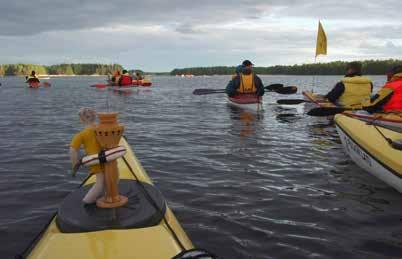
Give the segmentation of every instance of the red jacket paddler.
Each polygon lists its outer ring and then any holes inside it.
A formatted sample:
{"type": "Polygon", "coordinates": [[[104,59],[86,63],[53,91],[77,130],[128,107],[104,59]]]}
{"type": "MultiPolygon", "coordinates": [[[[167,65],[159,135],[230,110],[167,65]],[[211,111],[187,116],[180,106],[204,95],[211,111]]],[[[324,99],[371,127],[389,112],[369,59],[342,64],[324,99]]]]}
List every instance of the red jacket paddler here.
{"type": "Polygon", "coordinates": [[[393,75],[392,79],[384,86],[384,88],[388,88],[393,90],[393,93],[390,99],[383,107],[383,111],[388,111],[401,110],[402,112],[402,73],[398,73],[398,74],[393,75]]]}

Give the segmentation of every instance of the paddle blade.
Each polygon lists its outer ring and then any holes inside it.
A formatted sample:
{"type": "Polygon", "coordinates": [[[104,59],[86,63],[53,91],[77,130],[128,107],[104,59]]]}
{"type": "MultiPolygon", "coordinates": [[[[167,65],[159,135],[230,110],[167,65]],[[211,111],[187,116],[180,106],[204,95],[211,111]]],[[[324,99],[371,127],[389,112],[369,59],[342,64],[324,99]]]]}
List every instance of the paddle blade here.
{"type": "Polygon", "coordinates": [[[284,87],[284,85],[282,84],[273,84],[269,85],[264,87],[264,88],[269,91],[276,91],[284,87]]]}
{"type": "Polygon", "coordinates": [[[290,105],[295,105],[300,104],[306,102],[310,102],[302,99],[279,99],[281,100],[277,100],[278,105],[279,104],[290,105]]]}
{"type": "Polygon", "coordinates": [[[225,93],[225,89],[195,89],[193,92],[194,95],[203,95],[219,93],[225,93]]]}
{"type": "Polygon", "coordinates": [[[298,90],[296,86],[287,86],[289,87],[284,87],[277,90],[275,92],[279,94],[293,94],[297,93],[298,90]]]}
{"type": "Polygon", "coordinates": [[[49,87],[52,85],[48,82],[44,82],[42,83],[44,87],[49,87]]]}
{"type": "Polygon", "coordinates": [[[326,116],[330,116],[335,115],[339,113],[341,113],[347,110],[348,109],[337,107],[317,107],[319,108],[314,108],[310,110],[307,114],[307,115],[312,116],[319,116],[317,117],[326,116]]]}

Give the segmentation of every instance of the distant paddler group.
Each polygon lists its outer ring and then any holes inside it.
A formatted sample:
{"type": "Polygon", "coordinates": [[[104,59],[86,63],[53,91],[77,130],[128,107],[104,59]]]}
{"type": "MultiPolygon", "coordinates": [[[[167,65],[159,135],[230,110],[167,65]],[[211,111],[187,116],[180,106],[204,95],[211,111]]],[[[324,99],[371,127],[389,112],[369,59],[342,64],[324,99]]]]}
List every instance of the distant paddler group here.
{"type": "MultiPolygon", "coordinates": [[[[363,110],[370,114],[381,113],[402,113],[402,65],[396,66],[387,74],[387,82],[377,93],[373,94],[373,83],[369,78],[362,76],[361,69],[361,64],[358,62],[353,62],[348,65],[348,72],[344,78],[326,95],[321,95],[306,91],[303,94],[307,100],[300,100],[300,102],[310,102],[314,103],[319,107],[309,111],[308,115],[321,116],[328,116],[347,111],[354,111],[363,110]]],[[[295,104],[299,101],[285,100],[277,100],[281,104],[295,104]]]]}
{"type": "Polygon", "coordinates": [[[129,73],[129,71],[125,70],[119,71],[121,70],[117,70],[113,72],[111,76],[108,76],[107,82],[105,85],[104,83],[91,85],[91,87],[102,88],[106,88],[110,87],[117,88],[127,88],[141,86],[145,87],[149,87],[152,85],[151,81],[146,79],[142,76],[140,72],[137,71],[134,76],[129,73]]]}
{"type": "Polygon", "coordinates": [[[305,99],[297,100],[278,100],[278,104],[296,104],[304,102],[310,105],[317,106],[306,113],[311,116],[324,116],[334,120],[338,133],[347,153],[356,164],[396,189],[402,193],[402,103],[402,65],[396,66],[389,71],[385,85],[379,89],[378,93],[373,94],[373,84],[370,79],[362,75],[362,65],[358,62],[352,62],[347,65],[347,72],[344,78],[334,86],[332,90],[324,96],[311,92],[303,92],[305,99]]]}

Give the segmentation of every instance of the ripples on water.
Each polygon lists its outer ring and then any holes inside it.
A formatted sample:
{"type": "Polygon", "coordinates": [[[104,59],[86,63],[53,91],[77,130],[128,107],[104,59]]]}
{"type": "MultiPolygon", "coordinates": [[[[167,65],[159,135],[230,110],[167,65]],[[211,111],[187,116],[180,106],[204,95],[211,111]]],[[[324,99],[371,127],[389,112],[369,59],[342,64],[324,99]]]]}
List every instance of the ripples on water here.
{"type": "MultiPolygon", "coordinates": [[[[303,105],[288,107],[275,105],[275,100],[281,98],[301,98],[300,91],[311,89],[312,77],[294,76],[262,76],[264,83],[282,83],[299,86],[299,95],[285,96],[267,93],[264,104],[265,112],[258,116],[233,109],[227,105],[222,95],[194,96],[190,94],[194,88],[223,88],[229,77],[218,76],[187,79],[172,77],[154,77],[154,88],[135,90],[129,96],[90,88],[90,84],[100,82],[103,78],[90,77],[50,79],[54,86],[48,89],[26,89],[22,83],[23,78],[3,78],[0,90],[1,121],[0,166],[0,238],[2,258],[12,258],[13,253],[21,251],[41,228],[64,197],[79,184],[80,180],[69,177],[68,143],[74,133],[80,129],[77,112],[81,106],[91,106],[105,111],[109,102],[110,109],[121,111],[120,119],[126,126],[126,136],[144,166],[166,198],[195,245],[212,251],[225,258],[401,258],[401,221],[402,207],[399,193],[357,167],[345,154],[333,126],[324,119],[307,117],[303,105]]],[[[326,92],[340,77],[317,77],[316,92],[326,92]]],[[[375,85],[380,86],[385,77],[375,77],[375,85]]]]}

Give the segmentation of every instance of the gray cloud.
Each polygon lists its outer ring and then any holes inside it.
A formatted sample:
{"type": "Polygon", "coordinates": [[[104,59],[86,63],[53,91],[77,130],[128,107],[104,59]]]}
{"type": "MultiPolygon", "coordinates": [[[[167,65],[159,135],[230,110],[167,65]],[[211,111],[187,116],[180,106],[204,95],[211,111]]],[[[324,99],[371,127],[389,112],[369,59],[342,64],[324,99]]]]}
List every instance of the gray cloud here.
{"type": "Polygon", "coordinates": [[[400,13],[402,2],[395,0],[355,2],[306,0],[281,1],[277,0],[250,0],[246,1],[214,0],[195,1],[183,0],[145,0],[141,1],[121,0],[108,1],[100,0],[73,0],[66,2],[55,0],[40,0],[30,3],[16,0],[2,3],[0,11],[0,40],[3,45],[0,49],[1,63],[27,62],[48,64],[63,62],[117,62],[130,67],[139,67],[149,70],[167,70],[177,67],[209,65],[234,65],[244,58],[251,58],[259,65],[306,63],[313,61],[317,23],[318,19],[322,19],[329,39],[329,55],[325,60],[369,58],[402,58],[401,18],[400,13]]]}

